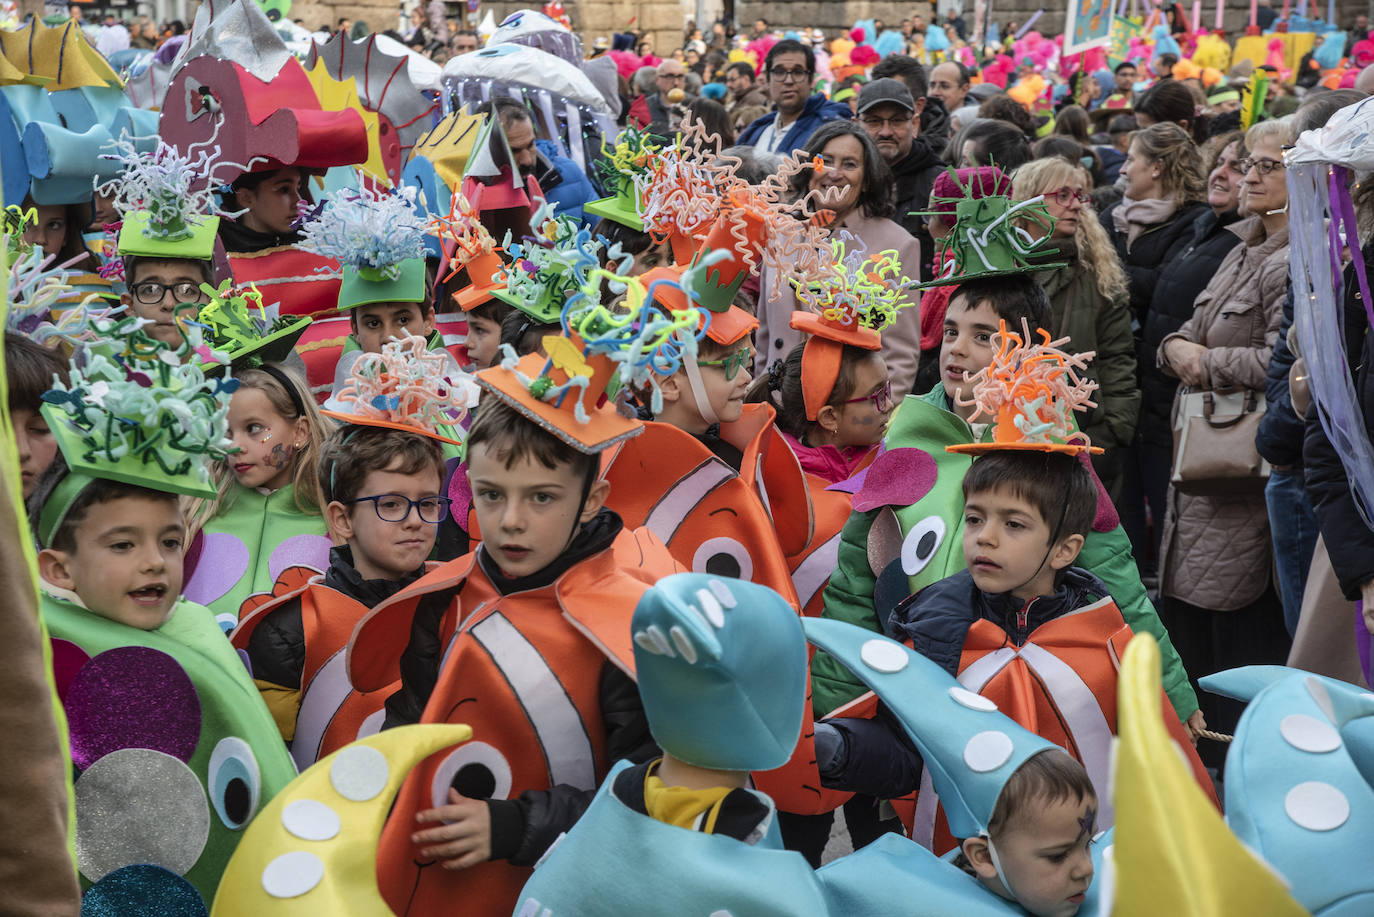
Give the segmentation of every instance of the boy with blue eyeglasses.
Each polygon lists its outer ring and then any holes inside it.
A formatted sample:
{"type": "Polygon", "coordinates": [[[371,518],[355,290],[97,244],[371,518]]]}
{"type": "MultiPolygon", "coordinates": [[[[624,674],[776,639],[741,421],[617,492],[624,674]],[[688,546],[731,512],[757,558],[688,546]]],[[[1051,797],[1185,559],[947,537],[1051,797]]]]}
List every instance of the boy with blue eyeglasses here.
{"type": "Polygon", "coordinates": [[[449,513],[450,499],[441,491],[446,466],[443,444],[456,446],[466,402],[461,386],[438,374],[441,364],[428,380],[403,341],[384,345],[382,354],[367,354],[353,367],[353,378],[342,394],[348,412],[324,412],[344,423],[332,432],[321,451],[318,471],[325,499],[324,516],[333,542],[328,570],[321,576],[303,570],[300,578],[278,577],[277,593],[243,613],[231,639],[245,653],[256,683],[301,768],[362,735],[378,731],[388,689],[366,695],[352,690],[342,675],[343,650],[356,624],[373,608],[426,574],[439,525],[449,513]],[[395,391],[413,386],[428,387],[425,398],[396,397],[395,391]]]}

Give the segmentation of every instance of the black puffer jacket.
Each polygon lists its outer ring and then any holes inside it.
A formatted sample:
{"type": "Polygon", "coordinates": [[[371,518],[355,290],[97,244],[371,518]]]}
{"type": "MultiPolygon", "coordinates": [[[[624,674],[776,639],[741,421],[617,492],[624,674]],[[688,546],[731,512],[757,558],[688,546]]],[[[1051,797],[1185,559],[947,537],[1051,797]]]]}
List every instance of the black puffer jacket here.
{"type": "MultiPolygon", "coordinates": [[[[247,650],[254,678],[292,689],[300,689],[305,664],[306,648],[301,605],[299,599],[293,599],[274,610],[255,628],[249,638],[247,650]]],[[[365,580],[354,567],[351,549],[345,545],[331,548],[330,566],[323,576],[322,584],[355,600],[368,608],[374,607],[417,580],[427,571],[423,565],[399,580],[365,580]]]]}
{"type": "Polygon", "coordinates": [[[1127,234],[1116,229],[1114,217],[1121,201],[1107,208],[1101,215],[1101,222],[1111,238],[1129,278],[1131,308],[1138,323],[1143,328],[1146,316],[1153,301],[1162,266],[1186,246],[1193,236],[1193,223],[1208,210],[1206,203],[1191,202],[1181,207],[1166,221],[1146,227],[1129,246],[1127,234]]]}
{"type": "MultiPolygon", "coordinates": [[[[1345,596],[1352,601],[1360,597],[1362,583],[1374,577],[1374,533],[1362,519],[1351,491],[1351,485],[1342,462],[1319,419],[1315,400],[1307,413],[1303,454],[1305,482],[1333,568],[1345,596]]],[[[1353,270],[1346,268],[1345,330],[1346,346],[1359,409],[1362,413],[1366,433],[1374,440],[1374,337],[1358,293],[1353,270]]],[[[1367,270],[1374,273],[1374,244],[1363,249],[1367,270]]]]}
{"type": "MultiPolygon", "coordinates": [[[[935,249],[934,241],[926,228],[924,216],[911,216],[912,211],[923,212],[929,210],[929,200],[935,179],[945,168],[929,140],[923,135],[917,135],[907,156],[891,165],[895,186],[896,212],[892,218],[917,239],[920,245],[920,280],[925,283],[934,278],[931,262],[935,249]]],[[[902,265],[906,276],[915,279],[911,265],[902,265]]]]}
{"type": "Polygon", "coordinates": [[[1287,338],[1294,321],[1293,290],[1290,282],[1283,306],[1283,312],[1279,331],[1266,373],[1266,408],[1256,436],[1256,448],[1262,457],[1273,464],[1301,467],[1306,421],[1294,413],[1289,384],[1289,374],[1296,357],[1289,347],[1287,338]]]}
{"type": "MultiPolygon", "coordinates": [[[[1157,366],[1156,353],[1164,338],[1175,332],[1192,316],[1194,303],[1225,257],[1241,240],[1226,228],[1238,220],[1234,210],[1219,217],[1205,205],[1198,204],[1188,209],[1193,215],[1186,224],[1175,223],[1159,230],[1158,235],[1147,231],[1138,238],[1130,256],[1121,255],[1131,281],[1132,306],[1139,326],[1137,364],[1143,401],[1137,427],[1139,438],[1156,445],[1172,446],[1171,408],[1179,380],[1163,373],[1157,366]],[[1173,237],[1162,260],[1146,267],[1146,261],[1169,237],[1173,237]],[[1148,286],[1150,295],[1143,313],[1137,307],[1138,290],[1143,292],[1148,286]],[[1130,259],[1139,256],[1141,266],[1132,268],[1130,259]]],[[[1121,254],[1124,250],[1125,236],[1111,229],[1110,208],[1103,218],[1121,254]]]]}

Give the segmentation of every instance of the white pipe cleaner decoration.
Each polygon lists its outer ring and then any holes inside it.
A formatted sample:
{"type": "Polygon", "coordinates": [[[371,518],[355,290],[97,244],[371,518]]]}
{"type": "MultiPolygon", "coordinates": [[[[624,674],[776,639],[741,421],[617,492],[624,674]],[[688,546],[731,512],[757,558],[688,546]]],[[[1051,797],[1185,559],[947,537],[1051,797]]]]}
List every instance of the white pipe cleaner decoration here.
{"type": "Polygon", "coordinates": [[[399,274],[401,261],[425,257],[426,222],[416,203],[416,189],[407,185],[396,189],[365,188],[355,191],[342,191],[304,215],[301,222],[302,246],[321,256],[334,259],[346,266],[351,266],[364,275],[375,271],[376,279],[394,280],[399,274]]]}

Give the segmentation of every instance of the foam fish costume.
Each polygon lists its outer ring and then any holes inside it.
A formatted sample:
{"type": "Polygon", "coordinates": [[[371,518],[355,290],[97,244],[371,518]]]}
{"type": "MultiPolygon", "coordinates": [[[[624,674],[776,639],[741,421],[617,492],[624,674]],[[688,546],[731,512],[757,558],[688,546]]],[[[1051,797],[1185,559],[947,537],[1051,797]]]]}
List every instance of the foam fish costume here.
{"type": "Polygon", "coordinates": [[[1354,915],[1374,907],[1374,883],[1361,865],[1374,822],[1374,791],[1371,787],[1371,725],[1374,721],[1374,697],[1364,690],[1337,680],[1279,666],[1251,666],[1205,676],[1199,680],[1205,690],[1248,702],[1227,755],[1225,791],[1227,823],[1247,848],[1265,860],[1287,885],[1293,899],[1314,915],[1354,915]]]}
{"type": "Polygon", "coordinates": [[[466,725],[408,725],[358,740],[320,760],[285,787],[248,828],[246,840],[229,864],[211,914],[215,917],[290,917],[294,915],[347,914],[351,917],[391,917],[392,912],[381,898],[375,874],[376,843],[390,806],[407,774],[433,752],[469,741],[473,733],[466,725]]]}
{"type": "MultiPolygon", "coordinates": [[[[1191,917],[1214,917],[1241,912],[1262,913],[1276,917],[1297,917],[1309,913],[1297,904],[1275,864],[1258,859],[1267,852],[1240,837],[1239,825],[1249,821],[1251,812],[1232,807],[1228,789],[1228,816],[1224,822],[1177,754],[1170,736],[1160,727],[1160,648],[1149,634],[1133,637],[1123,657],[1119,686],[1119,733],[1115,777],[1116,828],[1113,855],[1114,917],[1140,917],[1162,913],[1191,917]]],[[[1285,748],[1257,728],[1251,739],[1264,738],[1264,750],[1250,752],[1263,768],[1287,769],[1286,777],[1308,773],[1310,758],[1288,740],[1289,736],[1325,735],[1324,748],[1332,744],[1320,721],[1300,713],[1279,722],[1285,748]],[[1296,769],[1286,756],[1296,753],[1300,760],[1296,769]]],[[[1217,675],[1234,686],[1260,687],[1267,678],[1249,679],[1252,670],[1243,669],[1217,675]]],[[[1291,669],[1277,671],[1298,690],[1323,681],[1291,669]]],[[[1288,826],[1284,833],[1304,846],[1315,837],[1288,826]]],[[[1248,783],[1251,762],[1236,756],[1242,784],[1248,783]]],[[[1343,875],[1349,886],[1359,886],[1365,875],[1358,869],[1343,875]]],[[[1323,882],[1338,877],[1324,865],[1316,869],[1323,882]]],[[[1263,808],[1278,807],[1281,793],[1264,799],[1263,808]]],[[[1236,794],[1236,805],[1249,805],[1245,788],[1236,794]]],[[[1318,833],[1316,847],[1326,839],[1318,833]]]]}
{"type": "MultiPolygon", "coordinates": [[[[630,675],[634,670],[629,628],[634,603],[650,583],[678,568],[653,533],[627,525],[610,548],[574,565],[549,586],[502,596],[476,561],[476,552],[450,562],[378,606],[356,627],[346,654],[349,680],[360,691],[375,691],[397,680],[419,600],[437,592],[452,596],[439,627],[439,639],[449,647],[421,722],[441,722],[458,715],[482,741],[435,754],[411,774],[400,794],[378,856],[378,874],[383,896],[397,913],[427,914],[460,898],[476,913],[509,913],[530,870],[495,860],[456,872],[417,862],[411,839],[414,813],[445,802],[454,779],[468,792],[503,799],[564,784],[590,793],[609,769],[598,693],[599,673],[609,664],[630,675]]],[[[546,339],[547,358],[534,352],[517,361],[508,349],[501,365],[477,374],[485,397],[498,398],[543,429],[582,452],[593,454],[640,434],[640,422],[618,415],[606,394],[611,383],[651,385],[650,365],[671,357],[676,327],[699,325],[699,314],[663,317],[646,306],[628,314],[613,313],[595,300],[563,315],[563,333],[546,339]]]]}
{"type": "MultiPolygon", "coordinates": [[[[1104,826],[1112,825],[1109,785],[1111,743],[1116,731],[1117,666],[1133,630],[1109,592],[1097,601],[1036,627],[1021,645],[1009,644],[1004,628],[980,618],[967,628],[957,674],[966,689],[987,697],[1019,724],[1067,748],[1084,766],[1102,798],[1100,817],[1104,826]]],[[[1068,339],[1053,341],[1042,328],[1040,344],[1033,344],[1025,321],[1020,335],[1008,332],[1004,321],[994,341],[997,348],[992,363],[976,374],[970,404],[977,406],[969,421],[992,420],[990,441],[948,445],[946,453],[975,456],[997,451],[1060,453],[1082,457],[1092,448],[1086,435],[1077,430],[1072,414],[1081,406],[1088,406],[1096,383],[1081,375],[1093,354],[1067,354],[1059,349],[1068,339]]],[[[928,769],[917,795],[912,837],[942,854],[957,839],[942,828],[928,769]]],[[[1167,726],[1181,746],[1201,785],[1210,791],[1211,784],[1177,717],[1169,716],[1167,726]]]]}
{"type": "MultiPolygon", "coordinates": [[[[963,500],[961,484],[972,459],[965,452],[948,452],[945,448],[978,440],[969,424],[956,415],[942,386],[937,385],[930,393],[905,397],[890,419],[880,453],[866,470],[831,488],[852,491],[854,513],[842,532],[837,564],[826,594],[826,615],[881,632],[890,610],[902,599],[965,568],[962,551],[963,500]]],[[[1147,630],[1159,638],[1166,661],[1165,685],[1180,720],[1197,710],[1196,696],[1141,583],[1131,550],[1113,505],[1099,484],[1097,514],[1076,564],[1102,579],[1133,631],[1147,630]]],[[[1018,236],[991,245],[998,233],[1011,231],[1007,218],[1012,206],[1007,201],[986,210],[964,206],[961,229],[949,236],[957,265],[967,265],[972,277],[1016,273],[1018,236]]],[[[864,692],[843,667],[818,652],[812,663],[817,716],[832,712],[864,692]]],[[[928,285],[959,282],[961,274],[942,276],[928,285]]]]}
{"type": "MultiPolygon", "coordinates": [[[[848,666],[874,691],[914,742],[941,798],[947,800],[951,827],[959,838],[986,836],[1001,789],[1014,772],[1035,754],[1059,748],[1001,714],[994,703],[966,689],[935,663],[902,644],[840,621],[803,619],[807,640],[848,666]]],[[[950,861],[936,858],[924,847],[897,835],[888,834],[858,852],[832,862],[817,872],[832,913],[863,917],[907,912],[913,901],[921,901],[920,912],[931,917],[988,917],[1025,914],[1020,907],[995,895],[950,861]]],[[[1102,882],[1094,880],[1079,911],[1080,917],[1095,917],[1106,910],[1099,900],[1102,882]]],[[[1092,841],[1093,865],[1100,876],[1102,851],[1111,843],[1109,832],[1092,841]]]]}
{"type": "MultiPolygon", "coordinates": [[[[67,712],[76,777],[77,861],[83,881],[98,898],[127,883],[158,892],[175,914],[192,914],[212,901],[221,873],[252,816],[296,773],[245,670],[207,609],[180,598],[167,622],[151,632],[127,626],[86,611],[76,594],[48,585],[41,610],[52,636],[58,691],[67,712]]],[[[138,319],[127,319],[104,329],[112,336],[86,346],[81,362],[73,361],[69,384],[45,393],[43,411],[71,471],[47,498],[39,521],[39,542],[48,544],[79,493],[97,477],[174,493],[213,494],[204,458],[226,455],[225,418],[233,380],[206,379],[195,364],[180,362],[166,347],[137,331],[138,319]]]]}
{"type": "MultiPolygon", "coordinates": [[[[666,753],[695,766],[723,771],[764,770],[785,763],[797,741],[806,701],[806,647],[797,616],[785,600],[764,586],[706,574],[683,573],[661,579],[641,597],[631,621],[638,686],[655,740],[666,753]],[[771,649],[762,659],[756,651],[761,645],[771,649]]],[[[766,806],[766,813],[747,841],[666,823],[643,813],[643,796],[626,801],[620,776],[631,765],[622,761],[615,767],[576,826],[546,856],[522,891],[517,915],[551,913],[582,917],[609,913],[669,917],[687,913],[727,913],[808,917],[825,914],[826,908],[810,866],[798,853],[782,850],[770,799],[746,788],[766,806]]]]}

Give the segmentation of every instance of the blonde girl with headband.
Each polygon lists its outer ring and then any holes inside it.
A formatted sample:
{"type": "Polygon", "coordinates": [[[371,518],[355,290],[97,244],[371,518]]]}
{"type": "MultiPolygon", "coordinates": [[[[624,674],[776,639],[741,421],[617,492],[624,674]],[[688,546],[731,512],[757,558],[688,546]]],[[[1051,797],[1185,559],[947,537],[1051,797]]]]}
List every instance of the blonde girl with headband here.
{"type": "Polygon", "coordinates": [[[187,510],[194,536],[187,553],[186,597],[210,608],[226,631],[237,623],[243,603],[254,594],[270,594],[283,573],[296,585],[328,568],[330,543],[321,509],[324,503],[317,469],[319,448],[329,431],[305,382],[295,371],[265,362],[258,367],[235,373],[239,386],[230,403],[228,436],[238,450],[213,467],[219,495],[212,500],[196,500],[187,510]]]}

